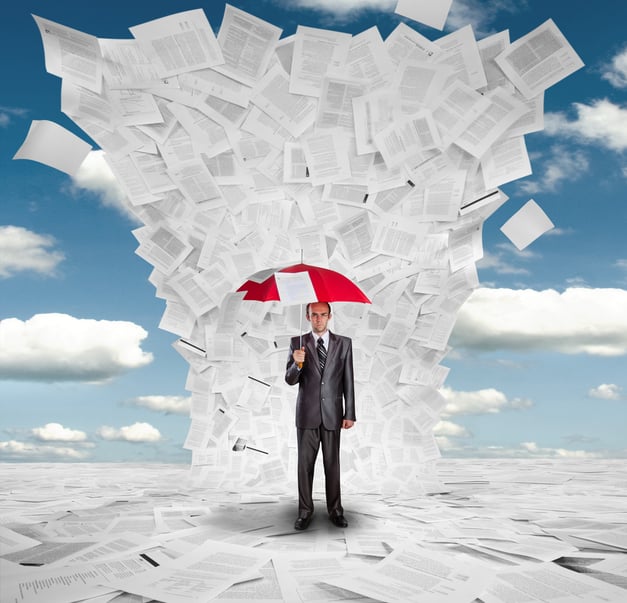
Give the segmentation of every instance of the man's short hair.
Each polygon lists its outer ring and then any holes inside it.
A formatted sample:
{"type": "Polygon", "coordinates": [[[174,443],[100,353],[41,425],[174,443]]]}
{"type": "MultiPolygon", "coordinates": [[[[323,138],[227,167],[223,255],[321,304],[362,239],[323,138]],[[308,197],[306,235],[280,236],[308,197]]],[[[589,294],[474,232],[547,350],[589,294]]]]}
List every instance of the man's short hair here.
{"type": "Polygon", "coordinates": [[[331,307],[329,302],[322,301],[320,302],[312,302],[307,304],[306,309],[306,316],[309,316],[310,311],[310,307],[312,304],[313,303],[326,303],[328,307],[328,312],[330,316],[332,312],[331,309],[331,307]]]}

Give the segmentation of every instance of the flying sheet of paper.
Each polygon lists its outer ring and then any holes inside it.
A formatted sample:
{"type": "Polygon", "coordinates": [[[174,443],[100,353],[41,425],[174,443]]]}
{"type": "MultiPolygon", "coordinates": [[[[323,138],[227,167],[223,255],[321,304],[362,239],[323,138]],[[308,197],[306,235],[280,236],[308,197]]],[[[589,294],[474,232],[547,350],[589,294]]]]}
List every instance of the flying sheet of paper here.
{"type": "Polygon", "coordinates": [[[216,70],[244,84],[251,86],[264,74],[272,57],[274,50],[282,31],[277,27],[226,3],[224,16],[217,38],[225,61],[224,65],[215,66],[216,70]]]}
{"type": "Polygon", "coordinates": [[[28,159],[36,161],[64,172],[71,176],[74,176],[92,148],[88,143],[56,123],[45,120],[33,120],[25,140],[12,159],[28,159]]]}
{"type": "Polygon", "coordinates": [[[398,0],[395,12],[396,13],[439,30],[443,29],[451,7],[452,0],[398,0]]]}
{"type": "Polygon", "coordinates": [[[71,81],[99,94],[102,89],[102,59],[100,53],[98,41],[96,37],[56,23],[46,19],[33,15],[40,32],[44,48],[46,70],[50,73],[71,81]]]}
{"type": "Polygon", "coordinates": [[[294,273],[280,272],[276,272],[275,277],[276,283],[280,298],[283,303],[294,304],[302,304],[317,300],[317,296],[310,277],[307,272],[298,272],[294,273]]]}
{"type": "Polygon", "coordinates": [[[298,25],[294,41],[294,50],[289,90],[291,93],[312,96],[320,96],[322,80],[324,76],[337,74],[344,67],[348,54],[352,38],[351,34],[298,25]]]}
{"type": "Polygon", "coordinates": [[[551,18],[541,25],[513,43],[495,58],[496,62],[526,98],[530,98],[536,96],[551,86],[583,67],[583,62],[555,24],[551,18]]]}
{"type": "Polygon", "coordinates": [[[524,206],[503,224],[500,229],[510,240],[516,246],[518,250],[522,250],[543,234],[552,229],[554,225],[539,205],[533,200],[529,200],[524,206]]]}
{"type": "Polygon", "coordinates": [[[523,135],[510,138],[504,137],[496,141],[493,145],[484,155],[481,160],[482,174],[485,185],[487,189],[495,188],[512,181],[532,174],[531,165],[523,135]]]}
{"type": "Polygon", "coordinates": [[[159,76],[163,78],[198,69],[206,68],[225,63],[219,44],[203,10],[196,9],[167,16],[138,25],[129,28],[134,38],[138,40],[145,55],[151,59],[157,67],[159,76]]]}

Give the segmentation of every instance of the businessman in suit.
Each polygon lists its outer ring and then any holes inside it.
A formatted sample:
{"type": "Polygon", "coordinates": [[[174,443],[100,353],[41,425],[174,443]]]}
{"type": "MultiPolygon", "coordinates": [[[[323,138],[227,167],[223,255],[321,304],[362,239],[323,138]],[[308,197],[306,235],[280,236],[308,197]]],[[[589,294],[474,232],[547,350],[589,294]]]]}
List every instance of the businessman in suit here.
{"type": "Polygon", "coordinates": [[[350,338],[332,333],[328,330],[328,323],[331,318],[331,306],[326,301],[307,304],[306,317],[312,327],[310,333],[292,338],[287,362],[285,380],[290,385],[299,384],[296,407],[296,426],[297,430],[299,513],[294,526],[298,530],[305,530],[310,523],[313,511],[312,489],[315,463],[319,448],[322,447],[327,507],[330,520],[337,526],[344,528],[348,525],[343,513],[340,488],[340,429],[350,429],[356,421],[352,349],[352,342],[350,338]]]}

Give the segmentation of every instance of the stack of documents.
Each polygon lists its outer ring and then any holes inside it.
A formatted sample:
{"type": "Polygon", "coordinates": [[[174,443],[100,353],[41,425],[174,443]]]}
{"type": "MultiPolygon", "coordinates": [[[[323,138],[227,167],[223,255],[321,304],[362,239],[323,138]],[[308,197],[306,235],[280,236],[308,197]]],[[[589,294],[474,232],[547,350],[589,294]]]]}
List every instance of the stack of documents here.
{"type": "MultiPolygon", "coordinates": [[[[482,256],[482,223],[508,199],[498,187],[532,173],[524,137],[543,128],[543,91],[583,65],[552,19],[512,43],[506,30],[478,41],[469,25],[432,41],[402,22],[384,40],[375,26],[356,35],[304,26],[286,38],[276,26],[227,4],[217,36],[202,9],[182,12],[131,27],[131,39],[102,39],[35,16],[43,40],[47,71],[62,78],[62,108],[101,149],[124,192],[128,209],[142,225],[132,231],[138,242],[137,254],[154,267],[149,279],[166,306],[159,327],[177,336],[174,347],[190,365],[186,385],[191,394],[190,430],[183,447],[191,451],[197,483],[223,488],[291,487],[295,458],[293,411],[296,392],[283,383],[289,338],[301,329],[303,308],[277,303],[245,302],[236,290],[252,273],[301,261],[335,269],[353,279],[373,301],[372,305],[336,305],[330,329],[354,338],[359,426],[344,438],[343,466],[349,491],[394,493],[438,490],[431,467],[440,454],[432,433],[445,402],[439,391],[449,373],[443,362],[458,310],[479,283],[475,264],[482,256]]],[[[537,220],[517,219],[513,225],[518,246],[527,244],[539,234],[537,220]]]]}

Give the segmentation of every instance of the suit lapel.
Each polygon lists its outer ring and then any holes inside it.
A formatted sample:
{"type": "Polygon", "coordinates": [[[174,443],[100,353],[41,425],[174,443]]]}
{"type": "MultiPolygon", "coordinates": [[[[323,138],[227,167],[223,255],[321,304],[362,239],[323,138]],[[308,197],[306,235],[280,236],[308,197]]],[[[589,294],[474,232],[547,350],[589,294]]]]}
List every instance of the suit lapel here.
{"type": "Polygon", "coordinates": [[[329,331],[329,348],[327,352],[327,356],[326,365],[331,365],[334,363],[336,355],[339,353],[339,346],[340,348],[339,338],[329,331]]]}

